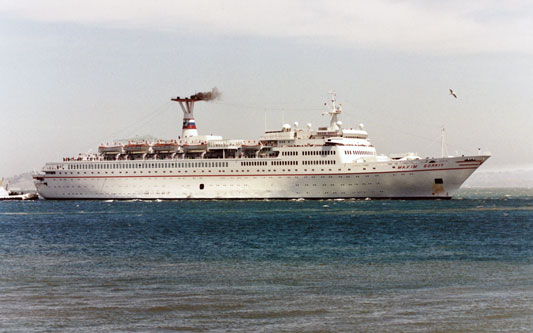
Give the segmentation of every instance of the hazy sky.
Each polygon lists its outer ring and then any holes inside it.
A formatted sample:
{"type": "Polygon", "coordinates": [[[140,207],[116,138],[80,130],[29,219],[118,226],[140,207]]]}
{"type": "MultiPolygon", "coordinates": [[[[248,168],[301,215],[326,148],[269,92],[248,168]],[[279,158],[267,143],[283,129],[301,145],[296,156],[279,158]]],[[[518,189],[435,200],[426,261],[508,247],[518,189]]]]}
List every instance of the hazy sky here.
{"type": "Polygon", "coordinates": [[[181,134],[181,110],[168,99],[218,87],[224,97],[216,102],[197,104],[195,113],[200,133],[222,135],[228,138],[259,138],[266,124],[269,129],[278,129],[285,122],[312,123],[314,128],[328,123],[321,114],[329,89],[335,89],[343,108],[342,120],[347,128],[364,123],[379,153],[417,152],[422,156],[440,156],[440,127],[445,126],[448,153],[475,153],[479,147],[494,154],[484,168],[533,166],[533,1],[519,0],[435,1],[427,0],[319,1],[176,1],[172,0],[0,1],[0,87],[1,115],[0,147],[4,156],[0,165],[0,177],[41,168],[44,163],[96,149],[99,144],[113,139],[149,134],[164,138],[174,138],[181,134]],[[450,87],[458,94],[457,100],[447,94],[450,87]]]}

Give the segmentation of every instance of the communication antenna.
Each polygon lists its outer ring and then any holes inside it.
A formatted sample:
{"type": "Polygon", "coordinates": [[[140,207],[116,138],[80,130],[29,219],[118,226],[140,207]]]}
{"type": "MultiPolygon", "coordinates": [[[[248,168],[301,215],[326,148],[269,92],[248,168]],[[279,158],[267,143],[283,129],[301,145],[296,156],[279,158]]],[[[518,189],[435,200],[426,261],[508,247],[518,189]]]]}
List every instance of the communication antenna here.
{"type": "MultiPolygon", "coordinates": [[[[338,119],[337,116],[341,114],[342,110],[341,105],[337,105],[336,100],[336,95],[335,91],[331,90],[330,90],[329,94],[331,95],[331,105],[328,111],[322,113],[322,115],[324,115],[329,114],[331,118],[330,119],[330,124],[328,128],[328,130],[336,131],[340,130],[340,127],[338,123],[338,119]]],[[[328,103],[324,103],[324,104],[326,108],[328,107],[328,103]]]]}

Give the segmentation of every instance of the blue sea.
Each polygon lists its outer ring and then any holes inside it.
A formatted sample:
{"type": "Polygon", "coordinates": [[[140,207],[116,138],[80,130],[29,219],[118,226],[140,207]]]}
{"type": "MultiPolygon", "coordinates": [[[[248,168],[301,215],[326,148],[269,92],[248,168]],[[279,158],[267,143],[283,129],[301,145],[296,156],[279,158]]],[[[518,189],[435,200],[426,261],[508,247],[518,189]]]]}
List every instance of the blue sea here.
{"type": "Polygon", "coordinates": [[[0,332],[142,332],[165,331],[298,332],[362,331],[371,332],[394,332],[533,331],[533,190],[503,189],[465,189],[454,200],[438,201],[343,200],[295,201],[62,201],[0,202],[0,332]]]}

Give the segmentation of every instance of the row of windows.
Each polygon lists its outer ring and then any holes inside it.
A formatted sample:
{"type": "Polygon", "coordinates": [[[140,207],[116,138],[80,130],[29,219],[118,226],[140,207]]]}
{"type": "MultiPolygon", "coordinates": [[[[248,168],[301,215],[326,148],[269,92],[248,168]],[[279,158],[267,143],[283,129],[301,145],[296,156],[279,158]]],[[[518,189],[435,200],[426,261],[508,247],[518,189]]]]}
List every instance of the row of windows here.
{"type": "Polygon", "coordinates": [[[265,166],[267,165],[267,161],[252,161],[248,162],[241,162],[241,166],[265,166]]]}
{"type": "Polygon", "coordinates": [[[373,155],[374,153],[370,151],[345,151],[345,154],[350,155],[373,155]]]}
{"type": "Polygon", "coordinates": [[[272,160],[271,165],[298,165],[298,161],[273,161],[272,160]]]}
{"type": "Polygon", "coordinates": [[[282,156],[296,156],[298,155],[298,151],[283,151],[282,154],[282,156]]]}
{"type": "Polygon", "coordinates": [[[336,151],[332,150],[323,150],[321,151],[302,151],[303,155],[319,155],[323,156],[330,155],[336,155],[336,151]]]}
{"type": "Polygon", "coordinates": [[[303,161],[303,165],[323,165],[336,164],[336,161],[332,160],[319,160],[317,161],[303,161]]]}
{"type": "Polygon", "coordinates": [[[68,165],[67,170],[105,169],[135,169],[158,168],[197,168],[228,167],[229,163],[227,162],[152,162],[131,162],[129,163],[112,163],[78,164],[72,164],[68,165]]]}
{"type": "MultiPolygon", "coordinates": [[[[149,163],[144,162],[140,163],[116,163],[76,164],[67,165],[67,170],[99,170],[103,169],[107,170],[120,169],[132,169],[175,168],[209,168],[228,167],[228,162],[167,162],[149,163]]],[[[268,161],[247,161],[245,162],[241,162],[241,166],[268,166],[268,161]]],[[[298,165],[299,161],[272,161],[270,165],[298,165]]],[[[323,163],[326,164],[335,164],[333,163],[323,163]]]]}

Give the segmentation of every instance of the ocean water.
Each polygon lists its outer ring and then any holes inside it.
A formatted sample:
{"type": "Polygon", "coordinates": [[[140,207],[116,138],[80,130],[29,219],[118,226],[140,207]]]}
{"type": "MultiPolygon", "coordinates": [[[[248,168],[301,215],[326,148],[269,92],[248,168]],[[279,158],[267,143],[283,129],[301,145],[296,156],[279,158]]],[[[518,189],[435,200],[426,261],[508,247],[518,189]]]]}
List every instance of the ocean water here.
{"type": "Polygon", "coordinates": [[[419,331],[533,331],[533,190],[467,190],[460,191],[456,199],[444,201],[149,201],[68,201],[0,202],[0,332],[38,332],[61,331],[71,332],[232,331],[238,332],[419,331]]]}

